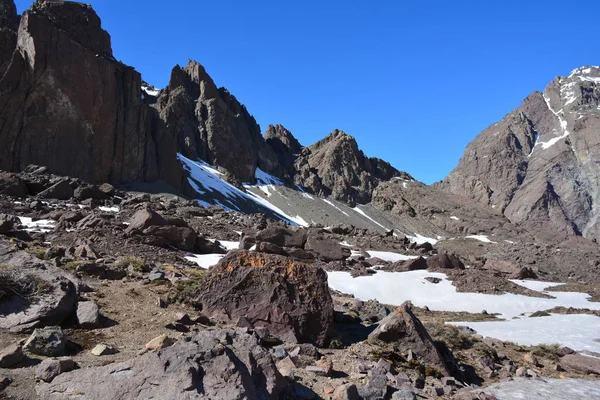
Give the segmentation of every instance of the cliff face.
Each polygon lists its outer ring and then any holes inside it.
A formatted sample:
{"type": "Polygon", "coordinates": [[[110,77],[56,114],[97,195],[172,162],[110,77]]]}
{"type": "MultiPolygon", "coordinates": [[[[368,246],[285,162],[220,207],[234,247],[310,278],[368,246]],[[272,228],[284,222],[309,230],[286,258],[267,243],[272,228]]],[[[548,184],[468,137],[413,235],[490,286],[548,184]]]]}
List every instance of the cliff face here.
{"type": "MultiPolygon", "coordinates": [[[[15,47],[1,46],[3,51],[0,60],[6,60],[5,72],[0,81],[0,118],[3,122],[0,128],[0,169],[18,171],[30,164],[46,165],[53,173],[80,177],[91,182],[109,182],[115,184],[163,179],[176,188],[182,186],[182,171],[176,159],[176,141],[167,135],[156,111],[141,102],[141,76],[134,69],[116,61],[112,55],[110,36],[101,27],[100,20],[90,6],[71,2],[36,2],[21,18],[15,37],[15,47]]],[[[14,24],[14,15],[9,18],[1,18],[2,32],[9,31],[14,24]]],[[[14,8],[8,7],[10,15],[14,8]]]]}
{"type": "Polygon", "coordinates": [[[277,157],[270,147],[266,145],[257,123],[242,104],[224,88],[218,88],[202,66],[193,60],[184,68],[177,66],[173,69],[168,87],[162,91],[158,99],[157,107],[170,135],[177,137],[180,152],[185,156],[194,159],[202,159],[227,171],[233,178],[243,182],[254,182],[256,169],[259,168],[266,172],[281,175],[277,157]]]}
{"type": "Polygon", "coordinates": [[[513,222],[524,223],[541,228],[556,228],[560,232],[571,235],[581,235],[596,239],[600,238],[600,228],[598,221],[600,194],[600,67],[583,67],[575,70],[567,77],[557,77],[546,88],[543,93],[534,92],[515,110],[510,113],[502,120],[483,131],[467,148],[457,167],[438,187],[456,194],[466,195],[500,211],[513,222]]]}

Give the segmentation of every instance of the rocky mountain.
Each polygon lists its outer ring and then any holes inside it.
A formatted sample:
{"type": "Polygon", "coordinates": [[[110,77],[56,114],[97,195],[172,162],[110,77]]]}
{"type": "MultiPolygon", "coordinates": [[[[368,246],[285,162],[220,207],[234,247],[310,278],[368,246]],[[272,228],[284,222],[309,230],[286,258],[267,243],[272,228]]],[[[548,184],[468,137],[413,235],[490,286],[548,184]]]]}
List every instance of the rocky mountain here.
{"type": "Polygon", "coordinates": [[[141,102],[141,74],[114,59],[109,34],[101,28],[100,20],[90,6],[73,2],[36,2],[24,13],[16,30],[18,20],[13,1],[2,1],[1,14],[0,68],[4,71],[0,80],[0,118],[3,122],[0,128],[0,169],[19,172],[30,164],[44,165],[54,173],[80,177],[94,183],[109,182],[115,184],[162,179],[177,189],[182,189],[184,183],[181,169],[176,159],[177,143],[167,133],[156,111],[141,102]]]}
{"type": "Polygon", "coordinates": [[[598,222],[600,177],[600,67],[582,67],[575,69],[568,77],[556,77],[542,92],[535,92],[528,96],[518,108],[482,132],[467,148],[457,167],[437,187],[446,191],[467,196],[491,207],[503,214],[511,221],[540,230],[547,230],[551,227],[565,236],[580,235],[593,239],[600,239],[600,226],[598,222]]]}

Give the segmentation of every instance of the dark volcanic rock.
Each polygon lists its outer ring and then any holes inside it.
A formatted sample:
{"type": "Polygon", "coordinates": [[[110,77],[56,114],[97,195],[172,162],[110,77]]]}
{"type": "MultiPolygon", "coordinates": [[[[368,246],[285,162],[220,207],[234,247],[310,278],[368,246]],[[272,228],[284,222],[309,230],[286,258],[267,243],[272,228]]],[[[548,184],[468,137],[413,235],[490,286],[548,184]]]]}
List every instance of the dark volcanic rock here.
{"type": "Polygon", "coordinates": [[[427,259],[427,266],[429,270],[433,271],[437,271],[447,269],[465,269],[464,264],[456,254],[450,254],[446,252],[442,252],[432,256],[427,259]]]}
{"type": "Polygon", "coordinates": [[[304,229],[293,230],[288,228],[278,227],[272,227],[258,232],[255,237],[255,242],[267,242],[283,247],[288,247],[303,248],[307,240],[308,231],[304,229]]]}
{"type": "Polygon", "coordinates": [[[16,39],[16,48],[0,81],[0,119],[4,121],[0,129],[0,169],[19,172],[31,163],[48,167],[53,173],[82,178],[92,183],[109,182],[115,184],[163,179],[176,188],[181,188],[183,172],[176,158],[176,143],[174,138],[166,136],[157,112],[141,102],[141,77],[135,70],[116,61],[112,54],[110,36],[101,27],[100,20],[89,5],[73,2],[38,1],[23,14],[16,39]]]}
{"type": "Polygon", "coordinates": [[[411,304],[407,302],[397,308],[389,315],[380,321],[378,326],[369,336],[369,338],[395,344],[401,351],[408,352],[410,349],[414,355],[416,355],[418,361],[422,362],[428,366],[436,368],[445,375],[450,375],[450,370],[435,346],[432,339],[420,321],[413,313],[411,308],[411,304]]]}
{"type": "Polygon", "coordinates": [[[265,326],[272,333],[287,341],[311,342],[321,346],[325,344],[333,327],[333,305],[327,284],[327,275],[321,268],[310,266],[286,257],[254,252],[238,251],[229,254],[207,273],[198,287],[198,295],[194,301],[202,307],[203,313],[235,321],[242,316],[256,327],[265,326]]]}
{"type": "Polygon", "coordinates": [[[258,399],[273,400],[278,399],[287,386],[285,379],[278,372],[268,352],[260,346],[256,337],[232,330],[204,331],[187,342],[181,341],[158,352],[152,352],[125,362],[101,367],[83,369],[60,375],[53,380],[51,384],[38,386],[37,390],[41,398],[52,400],[75,396],[93,399],[132,399],[145,400],[150,398],[163,399],[258,399]]]}
{"type": "Polygon", "coordinates": [[[27,194],[27,189],[25,184],[18,175],[11,173],[0,171],[0,193],[7,196],[20,197],[25,197],[27,194]]]}
{"type": "Polygon", "coordinates": [[[343,246],[336,240],[326,237],[321,233],[317,231],[311,231],[308,236],[305,247],[305,250],[315,253],[321,260],[327,262],[347,259],[351,254],[351,250],[347,247],[343,246]]]}

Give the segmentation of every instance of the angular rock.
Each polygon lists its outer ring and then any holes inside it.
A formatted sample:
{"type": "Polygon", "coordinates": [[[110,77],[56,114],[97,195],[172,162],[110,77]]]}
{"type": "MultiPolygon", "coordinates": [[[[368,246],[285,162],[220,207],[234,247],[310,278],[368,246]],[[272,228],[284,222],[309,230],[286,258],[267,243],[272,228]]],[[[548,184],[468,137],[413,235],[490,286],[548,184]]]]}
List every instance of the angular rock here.
{"type": "Polygon", "coordinates": [[[171,246],[185,251],[192,252],[199,250],[196,246],[198,240],[198,236],[195,231],[190,228],[173,226],[172,225],[158,226],[154,225],[147,228],[143,231],[144,235],[153,236],[164,239],[164,243],[159,241],[152,243],[165,248],[171,246]]]}
{"type": "Polygon", "coordinates": [[[255,326],[265,326],[275,335],[284,340],[314,343],[320,345],[325,344],[333,326],[333,305],[327,284],[327,276],[321,268],[309,266],[287,257],[244,251],[236,251],[228,254],[203,277],[194,302],[202,307],[203,314],[218,316],[235,321],[241,317],[245,317],[255,326]]]}
{"type": "Polygon", "coordinates": [[[118,352],[117,349],[114,348],[105,344],[97,344],[90,352],[91,354],[95,356],[102,356],[107,355],[114,354],[118,352]]]}
{"type": "Polygon", "coordinates": [[[276,369],[268,352],[259,345],[256,338],[247,334],[231,330],[226,332],[229,342],[223,343],[219,338],[224,331],[207,331],[192,337],[189,342],[181,341],[170,347],[155,353],[148,353],[125,362],[106,366],[77,370],[57,376],[50,384],[37,386],[38,395],[43,399],[53,400],[77,396],[92,399],[120,399],[143,400],[151,398],[162,399],[255,399],[276,400],[285,390],[288,384],[276,369]]]}
{"type": "Polygon", "coordinates": [[[369,335],[369,339],[373,339],[394,344],[405,351],[411,351],[416,356],[417,360],[430,367],[438,369],[445,376],[451,375],[450,370],[439,352],[435,346],[432,339],[426,329],[412,311],[412,306],[410,302],[406,302],[398,307],[389,315],[380,321],[378,327],[369,335]]]}
{"type": "Polygon", "coordinates": [[[18,175],[4,171],[0,171],[0,194],[8,196],[17,197],[21,198],[27,196],[27,189],[25,184],[18,175]]]}
{"type": "Polygon", "coordinates": [[[453,253],[441,252],[440,253],[432,256],[427,259],[428,270],[434,271],[438,271],[446,269],[466,269],[463,263],[457,255],[453,253]]]}
{"type": "Polygon", "coordinates": [[[347,383],[336,388],[333,393],[332,400],[362,400],[358,392],[357,386],[354,384],[347,383]]]}
{"type": "Polygon", "coordinates": [[[73,195],[73,189],[70,184],[68,180],[60,180],[60,181],[51,186],[38,194],[39,197],[48,199],[69,200],[73,195]]]}
{"type": "Polygon", "coordinates": [[[144,209],[146,210],[141,210],[135,213],[131,219],[126,229],[126,232],[131,232],[135,230],[142,231],[146,229],[151,226],[163,226],[168,224],[161,215],[154,211],[149,209],[144,209]]]}
{"type": "Polygon", "coordinates": [[[305,250],[311,251],[317,254],[322,261],[328,262],[347,259],[351,254],[351,250],[344,246],[342,246],[336,241],[332,239],[324,237],[321,233],[311,232],[308,236],[305,247],[305,250]]]}
{"type": "Polygon", "coordinates": [[[163,334],[155,338],[150,341],[145,345],[145,349],[150,351],[154,351],[169,347],[173,345],[176,341],[168,336],[163,334]]]}
{"type": "Polygon", "coordinates": [[[46,382],[50,382],[59,375],[73,370],[78,365],[70,358],[66,357],[64,358],[52,358],[43,360],[37,367],[35,371],[35,377],[42,380],[46,382]]]}
{"type": "Polygon", "coordinates": [[[20,363],[24,360],[25,356],[20,345],[16,344],[12,344],[5,348],[0,350],[0,368],[8,368],[20,363]]]}
{"type": "Polygon", "coordinates": [[[280,227],[271,227],[258,232],[255,237],[255,242],[267,242],[282,247],[288,247],[303,248],[306,242],[308,231],[305,229],[294,230],[280,227]]]}
{"type": "Polygon", "coordinates": [[[98,305],[92,301],[88,301],[86,302],[79,302],[77,306],[77,319],[79,326],[83,329],[92,329],[101,327],[100,314],[98,305]]]}
{"type": "Polygon", "coordinates": [[[7,329],[13,332],[24,332],[36,327],[60,324],[75,311],[77,300],[77,290],[70,276],[62,270],[42,261],[26,252],[13,250],[9,245],[0,243],[0,263],[7,267],[2,269],[2,283],[12,286],[21,295],[14,295],[13,290],[8,291],[6,296],[0,296],[0,328],[7,329]]]}
{"type": "Polygon", "coordinates": [[[65,355],[67,340],[60,327],[56,326],[55,327],[51,327],[35,329],[24,345],[25,350],[33,354],[50,357],[57,357],[65,355]]]}
{"type": "Polygon", "coordinates": [[[600,359],[584,356],[580,354],[569,354],[564,356],[560,360],[561,366],[568,370],[574,371],[579,373],[588,374],[600,375],[600,359]]]}

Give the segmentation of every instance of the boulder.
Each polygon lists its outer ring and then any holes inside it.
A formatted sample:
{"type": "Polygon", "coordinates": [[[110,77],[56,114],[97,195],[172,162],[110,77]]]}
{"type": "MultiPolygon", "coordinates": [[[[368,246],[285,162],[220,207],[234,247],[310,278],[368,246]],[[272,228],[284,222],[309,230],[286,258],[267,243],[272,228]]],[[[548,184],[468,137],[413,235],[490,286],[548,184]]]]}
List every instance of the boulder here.
{"type": "Polygon", "coordinates": [[[24,360],[25,356],[20,345],[16,344],[12,344],[5,348],[0,350],[0,368],[8,368],[20,363],[24,360]]]}
{"type": "Polygon", "coordinates": [[[280,247],[288,247],[303,248],[306,242],[308,230],[304,229],[293,230],[288,228],[278,227],[271,227],[258,232],[255,237],[256,243],[263,242],[271,243],[280,247]]]}
{"type": "Polygon", "coordinates": [[[198,238],[198,236],[195,231],[190,228],[170,225],[152,225],[142,231],[144,235],[157,237],[165,240],[162,241],[151,241],[150,243],[163,247],[167,247],[171,246],[189,252],[195,252],[197,249],[196,245],[198,238]]]}
{"type": "Polygon", "coordinates": [[[151,226],[163,226],[168,224],[163,217],[155,211],[148,209],[137,211],[131,219],[125,231],[129,233],[135,230],[142,231],[146,229],[151,226]]]}
{"type": "Polygon", "coordinates": [[[333,327],[333,304],[327,283],[327,274],[320,268],[307,265],[287,257],[247,251],[235,251],[228,254],[202,278],[202,282],[198,286],[195,302],[205,314],[236,321],[243,316],[256,327],[263,326],[268,328],[270,332],[284,340],[314,343],[321,346],[325,344],[333,327]]]}
{"type": "Polygon", "coordinates": [[[76,199],[81,200],[91,199],[100,200],[108,199],[109,196],[98,188],[97,186],[93,185],[81,185],[75,189],[73,195],[76,199]]]}
{"type": "Polygon", "coordinates": [[[317,255],[323,261],[328,262],[340,260],[343,260],[351,256],[351,250],[345,246],[341,246],[338,241],[333,239],[324,237],[321,233],[311,232],[308,236],[305,247],[305,250],[311,251],[317,255]]]}
{"type": "Polygon", "coordinates": [[[286,255],[286,253],[283,248],[275,244],[268,242],[259,242],[256,247],[256,251],[265,253],[282,255],[286,255]]]}
{"type": "Polygon", "coordinates": [[[277,370],[268,352],[258,344],[257,338],[241,331],[230,330],[204,331],[187,341],[180,341],[172,346],[156,352],[147,353],[122,363],[77,370],[57,376],[49,385],[40,385],[36,388],[40,397],[49,400],[55,400],[74,397],[82,397],[92,399],[118,399],[145,400],[150,398],[161,399],[256,399],[277,400],[286,389],[287,383],[277,370]]]}
{"type": "Polygon", "coordinates": [[[380,321],[377,328],[369,335],[369,339],[373,339],[388,343],[392,343],[403,352],[411,351],[417,360],[430,367],[438,369],[443,375],[450,376],[450,370],[444,361],[441,355],[435,346],[432,339],[426,329],[412,311],[412,306],[409,302],[405,302],[386,317],[380,321]]]}
{"type": "Polygon", "coordinates": [[[564,356],[560,360],[561,366],[568,370],[573,371],[578,373],[587,374],[600,375],[600,359],[594,357],[588,357],[580,354],[574,353],[576,354],[568,354],[564,356]]]}
{"type": "Polygon", "coordinates": [[[0,194],[7,196],[17,197],[21,198],[27,196],[27,189],[25,184],[17,174],[1,171],[0,172],[0,194]]]}
{"type": "Polygon", "coordinates": [[[2,214],[0,214],[0,234],[5,234],[11,232],[14,228],[16,226],[20,224],[20,220],[16,217],[8,215],[2,214]]]}
{"type": "Polygon", "coordinates": [[[417,257],[419,258],[403,261],[399,261],[394,263],[388,267],[383,269],[387,271],[401,272],[419,270],[423,270],[428,269],[427,260],[422,257],[417,257]]]}
{"type": "Polygon", "coordinates": [[[49,199],[67,200],[73,197],[73,189],[70,184],[68,180],[62,179],[56,183],[39,193],[38,196],[42,198],[49,199]]]}
{"type": "Polygon", "coordinates": [[[98,306],[95,302],[91,301],[84,302],[79,302],[77,306],[77,319],[79,326],[83,329],[92,329],[101,327],[100,315],[98,306]]]}
{"type": "Polygon", "coordinates": [[[7,266],[0,271],[0,328],[7,329],[13,332],[25,332],[37,327],[60,324],[75,311],[78,296],[76,286],[68,273],[41,260],[24,251],[14,251],[8,244],[0,243],[0,264],[7,266]]]}
{"type": "Polygon", "coordinates": [[[448,269],[466,269],[463,263],[457,255],[453,253],[441,252],[440,253],[432,256],[427,259],[428,270],[434,271],[438,271],[448,269]]]}
{"type": "Polygon", "coordinates": [[[348,383],[340,386],[335,389],[332,396],[332,400],[362,400],[358,392],[357,385],[348,383]]]}
{"type": "Polygon", "coordinates": [[[50,357],[55,357],[64,355],[66,347],[67,340],[63,332],[60,327],[56,326],[52,327],[35,329],[31,336],[29,337],[24,346],[25,350],[33,354],[50,357]]]}
{"type": "Polygon", "coordinates": [[[71,358],[67,357],[61,358],[51,358],[43,360],[37,367],[35,371],[35,377],[46,382],[51,382],[55,378],[61,374],[71,371],[77,367],[77,364],[71,358]]]}

